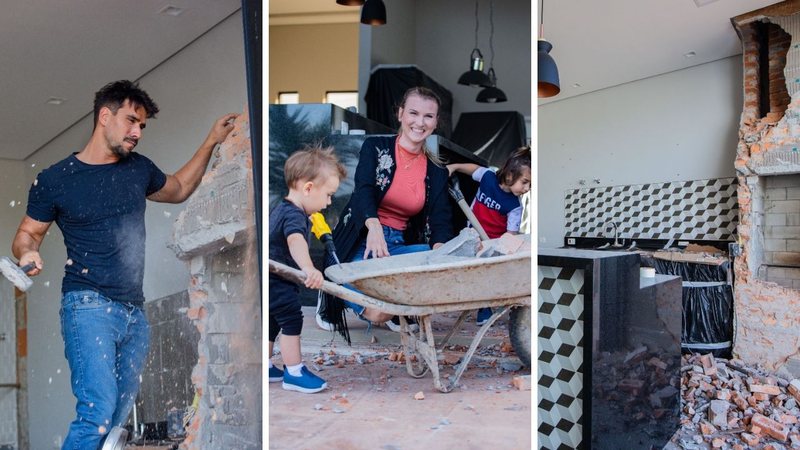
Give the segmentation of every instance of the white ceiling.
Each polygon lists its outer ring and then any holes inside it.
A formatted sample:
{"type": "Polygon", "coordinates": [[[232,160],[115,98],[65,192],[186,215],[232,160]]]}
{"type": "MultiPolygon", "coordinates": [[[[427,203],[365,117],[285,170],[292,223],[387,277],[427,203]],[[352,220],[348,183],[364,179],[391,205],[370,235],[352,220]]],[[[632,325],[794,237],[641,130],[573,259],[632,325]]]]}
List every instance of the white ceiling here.
{"type": "MultiPolygon", "coordinates": [[[[555,97],[539,100],[539,105],[602,89],[741,54],[741,43],[731,23],[730,18],[779,2],[774,0],[574,0],[544,1],[543,24],[544,36],[553,46],[551,53],[558,66],[562,91],[555,97]],[[695,56],[685,57],[689,52],[694,52],[695,56]]],[[[543,0],[537,0],[540,9],[543,0]]]]}
{"type": "MultiPolygon", "coordinates": [[[[733,56],[741,53],[741,44],[730,22],[730,18],[779,2],[776,0],[544,0],[544,36],[554,47],[551,53],[558,65],[561,82],[561,93],[555,97],[538,101],[543,104],[733,56]],[[692,51],[694,56],[686,57],[692,51]]],[[[358,12],[359,8],[340,6],[333,0],[271,0],[269,5],[270,25],[282,24],[291,19],[334,17],[346,11],[358,12]]],[[[543,0],[535,0],[533,11],[537,36],[539,27],[539,13],[543,0]]],[[[500,7],[506,0],[495,0],[495,6],[500,7]]],[[[464,0],[465,5],[475,5],[472,1],[464,0]]],[[[483,6],[490,0],[479,0],[483,6]]]]}
{"type": "Polygon", "coordinates": [[[108,82],[120,79],[138,79],[228,16],[240,9],[241,0],[83,0],[79,1],[49,0],[5,0],[0,13],[0,134],[0,158],[23,160],[80,119],[91,113],[94,92],[108,82]],[[158,14],[166,6],[185,8],[179,16],[158,14]],[[47,100],[52,97],[67,99],[60,105],[48,105],[47,100]]]}

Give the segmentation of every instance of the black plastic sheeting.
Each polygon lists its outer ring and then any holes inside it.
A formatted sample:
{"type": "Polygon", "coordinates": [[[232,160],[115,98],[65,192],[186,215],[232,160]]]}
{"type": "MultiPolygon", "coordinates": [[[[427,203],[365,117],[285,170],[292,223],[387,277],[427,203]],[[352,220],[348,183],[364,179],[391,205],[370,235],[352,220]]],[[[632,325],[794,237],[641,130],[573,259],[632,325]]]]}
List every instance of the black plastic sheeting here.
{"type": "Polygon", "coordinates": [[[451,140],[488,161],[489,165],[501,168],[512,152],[527,144],[525,122],[522,114],[514,111],[507,112],[466,112],[461,114],[452,136],[451,140]]]}
{"type": "Polygon", "coordinates": [[[681,276],[684,283],[682,295],[683,323],[681,341],[683,350],[704,353],[711,353],[719,357],[730,357],[733,338],[733,294],[732,287],[728,282],[728,269],[731,263],[727,262],[720,265],[713,265],[652,259],[657,273],[681,276]],[[721,282],[726,284],[703,285],[704,282],[721,282]]]}
{"type": "Polygon", "coordinates": [[[452,106],[453,102],[451,92],[413,65],[403,66],[375,67],[371,73],[365,97],[367,118],[383,124],[393,129],[399,129],[399,124],[397,118],[397,111],[404,94],[410,88],[419,86],[431,89],[439,96],[441,101],[438,124],[435,133],[446,138],[450,138],[452,131],[452,106]]]}

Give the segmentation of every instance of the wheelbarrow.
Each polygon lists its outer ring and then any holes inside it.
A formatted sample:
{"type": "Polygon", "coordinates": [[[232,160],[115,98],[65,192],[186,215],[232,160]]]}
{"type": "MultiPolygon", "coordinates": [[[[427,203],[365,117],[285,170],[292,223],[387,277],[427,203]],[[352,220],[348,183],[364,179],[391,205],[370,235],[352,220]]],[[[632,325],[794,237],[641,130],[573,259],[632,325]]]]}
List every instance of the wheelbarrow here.
{"type": "MultiPolygon", "coordinates": [[[[407,371],[413,378],[420,378],[431,372],[435,388],[444,393],[454,390],[487,330],[502,316],[510,310],[509,331],[512,347],[525,365],[531,367],[531,262],[530,235],[520,235],[524,245],[515,253],[484,257],[463,255],[463,246],[456,249],[449,243],[436,250],[361,261],[332,266],[325,270],[326,276],[335,282],[324,281],[321,290],[348,301],[386,313],[400,316],[401,342],[404,349],[407,371]],[[491,306],[493,313],[486,323],[479,328],[453,377],[448,380],[442,380],[436,353],[444,348],[472,310],[491,306]],[[432,329],[432,317],[435,313],[462,312],[453,327],[440,342],[435,343],[432,329]],[[418,332],[411,331],[404,316],[418,316],[419,328],[418,332]],[[353,286],[361,292],[345,288],[344,283],[353,286]]],[[[302,272],[269,259],[269,271],[291,281],[301,283],[305,276],[302,272]]],[[[484,250],[499,243],[500,239],[483,241],[484,250]]]]}

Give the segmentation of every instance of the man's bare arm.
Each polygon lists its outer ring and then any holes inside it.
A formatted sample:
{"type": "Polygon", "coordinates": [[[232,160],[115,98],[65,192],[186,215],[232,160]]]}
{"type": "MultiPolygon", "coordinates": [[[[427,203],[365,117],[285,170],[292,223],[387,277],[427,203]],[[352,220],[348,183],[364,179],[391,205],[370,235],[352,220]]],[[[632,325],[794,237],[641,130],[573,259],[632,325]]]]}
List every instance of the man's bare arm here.
{"type": "Polygon", "coordinates": [[[22,219],[12,244],[12,253],[19,261],[19,265],[23,266],[34,262],[36,267],[28,272],[28,275],[34,276],[39,274],[43,268],[43,262],[39,253],[40,246],[52,222],[40,222],[31,218],[27,215],[22,219]]]}
{"type": "Polygon", "coordinates": [[[223,142],[234,127],[232,122],[238,114],[227,114],[216,120],[207,137],[189,161],[173,175],[168,175],[165,185],[158,191],[148,196],[149,200],[166,203],[180,203],[184,201],[192,194],[199,184],[205,171],[215,146],[223,142]]]}

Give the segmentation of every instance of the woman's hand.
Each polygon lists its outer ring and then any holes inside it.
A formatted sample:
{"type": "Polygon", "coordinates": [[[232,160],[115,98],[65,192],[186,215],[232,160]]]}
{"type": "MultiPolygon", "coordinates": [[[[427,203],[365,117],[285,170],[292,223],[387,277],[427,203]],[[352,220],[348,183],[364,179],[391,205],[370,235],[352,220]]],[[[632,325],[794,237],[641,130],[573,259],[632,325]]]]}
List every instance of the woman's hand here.
{"type": "Polygon", "coordinates": [[[370,254],[371,254],[373,258],[379,258],[389,256],[388,247],[383,232],[382,226],[377,218],[368,218],[365,223],[368,229],[368,232],[366,240],[366,249],[362,259],[368,259],[370,254]]]}

